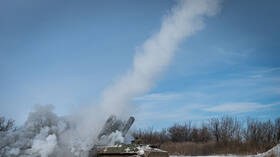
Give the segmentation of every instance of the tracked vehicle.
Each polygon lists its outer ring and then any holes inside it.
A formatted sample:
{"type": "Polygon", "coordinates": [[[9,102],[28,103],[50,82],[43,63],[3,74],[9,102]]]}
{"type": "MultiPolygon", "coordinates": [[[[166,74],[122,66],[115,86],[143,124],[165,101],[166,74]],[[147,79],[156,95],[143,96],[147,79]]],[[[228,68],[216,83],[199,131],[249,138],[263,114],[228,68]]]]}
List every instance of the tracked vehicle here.
{"type": "Polygon", "coordinates": [[[134,117],[130,117],[126,123],[124,123],[116,118],[117,117],[113,115],[108,118],[103,127],[97,138],[98,138],[98,140],[97,144],[93,147],[89,153],[89,157],[169,157],[168,152],[152,147],[148,145],[141,145],[134,142],[130,144],[125,144],[120,140],[115,140],[120,137],[122,137],[119,139],[124,139],[125,136],[135,120],[134,117]]]}

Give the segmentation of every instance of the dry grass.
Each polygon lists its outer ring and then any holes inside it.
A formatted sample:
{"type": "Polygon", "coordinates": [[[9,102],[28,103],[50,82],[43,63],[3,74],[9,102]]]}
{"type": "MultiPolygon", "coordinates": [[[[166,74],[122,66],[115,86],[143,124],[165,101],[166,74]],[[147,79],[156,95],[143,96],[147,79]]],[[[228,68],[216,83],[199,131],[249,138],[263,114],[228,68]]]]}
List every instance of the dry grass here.
{"type": "Polygon", "coordinates": [[[168,143],[162,144],[160,148],[164,150],[167,150],[170,154],[179,155],[205,155],[214,154],[215,147],[215,143],[211,142],[203,143],[196,143],[190,142],[174,143],[170,142],[168,143]]]}
{"type": "MultiPolygon", "coordinates": [[[[248,155],[250,155],[260,153],[267,151],[267,149],[262,149],[251,146],[247,144],[238,143],[222,144],[218,144],[213,141],[211,141],[206,143],[185,142],[172,143],[172,142],[165,143],[160,146],[160,148],[169,152],[170,154],[175,155],[187,155],[196,156],[201,155],[201,156],[205,155],[226,154],[248,155]]],[[[274,157],[273,154],[269,156],[266,157],[274,157]]]]}

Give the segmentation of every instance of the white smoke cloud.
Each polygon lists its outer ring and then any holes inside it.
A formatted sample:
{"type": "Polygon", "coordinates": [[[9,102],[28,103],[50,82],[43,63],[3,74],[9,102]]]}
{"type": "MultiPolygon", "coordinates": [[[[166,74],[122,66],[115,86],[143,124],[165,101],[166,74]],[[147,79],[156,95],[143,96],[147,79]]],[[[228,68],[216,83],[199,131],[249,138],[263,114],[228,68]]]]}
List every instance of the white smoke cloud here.
{"type": "Polygon", "coordinates": [[[164,17],[160,30],[150,38],[144,42],[144,43],[136,52],[132,69],[112,86],[106,89],[103,95],[103,98],[101,103],[105,111],[120,115],[124,112],[126,112],[125,108],[130,104],[133,97],[138,96],[148,91],[152,87],[155,80],[157,78],[170,62],[178,46],[182,40],[200,30],[204,27],[204,20],[205,16],[214,16],[219,10],[219,0],[180,0],[177,5],[168,15],[164,17]]]}
{"type": "MultiPolygon", "coordinates": [[[[59,117],[52,112],[53,107],[51,105],[43,106],[37,106],[34,112],[31,112],[24,126],[15,131],[5,132],[0,132],[0,156],[16,156],[26,157],[31,156],[52,157],[65,156],[72,157],[77,156],[82,157],[86,157],[89,150],[94,144],[96,137],[102,126],[104,121],[110,114],[123,115],[131,105],[131,100],[135,97],[140,95],[146,92],[152,88],[155,80],[164,70],[171,60],[173,55],[182,40],[200,30],[204,27],[204,18],[207,16],[212,16],[216,14],[219,9],[220,0],[179,0],[177,6],[172,9],[169,14],[164,17],[162,23],[160,30],[150,38],[144,42],[142,46],[137,49],[134,59],[133,67],[120,79],[113,85],[108,87],[104,92],[100,103],[100,107],[92,106],[81,111],[66,118],[59,117]]],[[[116,141],[120,142],[124,142],[120,132],[115,132],[109,136],[105,142],[107,144],[112,144],[116,141]]]]}
{"type": "Polygon", "coordinates": [[[40,154],[41,156],[42,157],[47,157],[52,154],[57,144],[57,140],[56,135],[52,134],[51,135],[47,135],[48,129],[46,129],[47,132],[44,133],[46,134],[45,136],[41,134],[38,135],[36,135],[40,137],[35,137],[35,141],[34,139],[31,150],[33,154],[40,154]]]}
{"type": "Polygon", "coordinates": [[[124,143],[124,137],[122,137],[122,133],[121,132],[117,130],[117,131],[112,133],[108,136],[105,136],[101,137],[100,143],[98,144],[103,145],[114,145],[116,143],[124,143]]]}
{"type": "Polygon", "coordinates": [[[20,156],[22,157],[33,156],[49,157],[54,151],[57,146],[58,142],[57,136],[58,137],[67,129],[68,123],[65,119],[59,117],[52,112],[53,106],[51,105],[47,105],[45,106],[36,106],[34,111],[29,113],[28,119],[25,124],[21,127],[14,131],[13,130],[6,132],[0,132],[0,157],[20,156]]]}

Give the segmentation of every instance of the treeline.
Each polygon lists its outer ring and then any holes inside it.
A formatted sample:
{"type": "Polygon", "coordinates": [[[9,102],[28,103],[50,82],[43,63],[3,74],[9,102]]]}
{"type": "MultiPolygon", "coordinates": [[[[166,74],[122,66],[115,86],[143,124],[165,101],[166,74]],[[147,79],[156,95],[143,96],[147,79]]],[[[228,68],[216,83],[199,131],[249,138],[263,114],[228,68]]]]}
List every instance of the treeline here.
{"type": "Polygon", "coordinates": [[[167,150],[173,154],[188,155],[199,155],[222,154],[230,153],[233,154],[252,154],[265,151],[271,148],[280,142],[280,117],[273,121],[270,120],[264,121],[248,118],[247,120],[240,120],[236,118],[228,116],[224,116],[219,118],[212,118],[205,122],[199,127],[197,127],[190,121],[184,124],[175,124],[169,128],[165,128],[160,131],[156,131],[152,129],[138,130],[133,133],[134,138],[140,143],[145,144],[152,144],[167,150]]]}

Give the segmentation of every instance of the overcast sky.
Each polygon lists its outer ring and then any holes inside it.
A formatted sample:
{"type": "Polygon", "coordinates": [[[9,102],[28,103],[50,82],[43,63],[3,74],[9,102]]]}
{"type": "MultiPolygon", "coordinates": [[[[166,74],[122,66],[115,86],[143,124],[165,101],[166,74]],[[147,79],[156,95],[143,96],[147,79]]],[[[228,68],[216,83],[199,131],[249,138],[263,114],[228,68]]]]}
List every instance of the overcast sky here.
{"type": "MultiPolygon", "coordinates": [[[[35,104],[54,104],[57,115],[67,115],[82,107],[97,103],[103,90],[115,80],[124,74],[132,65],[135,50],[147,39],[159,30],[162,19],[177,1],[170,0],[105,0],[101,1],[93,0],[84,0],[80,1],[72,0],[24,0],[1,1],[0,10],[0,115],[15,119],[21,125],[35,104]]],[[[279,8],[280,4],[279,0],[256,0],[252,1],[236,0],[225,0],[222,5],[222,10],[217,16],[207,19],[204,29],[181,43],[170,65],[149,93],[134,98],[136,123],[140,127],[152,127],[159,128],[168,126],[175,122],[183,122],[189,120],[200,122],[210,117],[227,114],[244,118],[248,116],[261,119],[273,119],[280,116],[280,31],[279,8]]]]}

